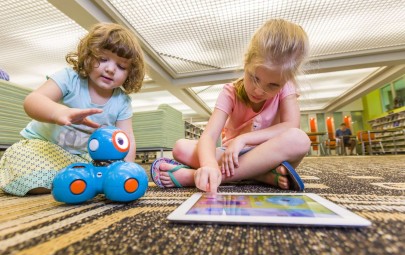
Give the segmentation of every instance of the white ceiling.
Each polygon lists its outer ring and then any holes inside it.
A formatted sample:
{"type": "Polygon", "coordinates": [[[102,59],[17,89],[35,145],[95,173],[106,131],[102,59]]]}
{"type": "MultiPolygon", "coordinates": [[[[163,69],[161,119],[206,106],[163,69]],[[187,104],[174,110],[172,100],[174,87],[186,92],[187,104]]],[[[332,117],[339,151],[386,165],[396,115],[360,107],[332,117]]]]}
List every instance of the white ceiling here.
{"type": "Polygon", "coordinates": [[[0,19],[0,68],[8,72],[13,83],[34,89],[43,83],[47,76],[66,66],[64,58],[67,52],[74,50],[79,39],[91,25],[97,22],[116,22],[129,27],[138,37],[145,52],[148,69],[148,76],[140,93],[132,95],[134,111],[152,110],[162,103],[167,103],[183,112],[185,118],[201,121],[207,120],[215,103],[216,98],[224,83],[234,80],[242,75],[242,63],[243,53],[252,34],[268,18],[284,18],[299,24],[307,31],[311,43],[310,61],[305,67],[307,74],[299,77],[301,92],[299,100],[302,112],[329,112],[334,111],[405,73],[405,0],[260,0],[138,0],[134,1],[126,0],[1,0],[0,5],[1,12],[0,19]]]}

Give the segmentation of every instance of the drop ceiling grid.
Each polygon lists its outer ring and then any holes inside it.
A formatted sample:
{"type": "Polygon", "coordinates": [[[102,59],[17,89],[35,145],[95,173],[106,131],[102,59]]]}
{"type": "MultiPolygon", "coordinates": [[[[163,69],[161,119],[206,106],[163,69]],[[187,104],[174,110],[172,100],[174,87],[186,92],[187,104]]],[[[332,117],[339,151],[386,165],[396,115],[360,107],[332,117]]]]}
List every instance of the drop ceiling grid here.
{"type": "Polygon", "coordinates": [[[311,43],[311,57],[327,56],[337,54],[397,46],[405,46],[405,34],[403,28],[405,5],[404,0],[389,0],[385,1],[373,0],[317,1],[310,0],[294,1],[242,1],[184,1],[179,0],[161,1],[148,0],[140,1],[118,0],[109,0],[114,7],[122,13],[124,17],[163,60],[178,74],[189,73],[219,68],[240,68],[242,64],[242,55],[253,32],[268,18],[284,18],[302,25],[309,35],[311,43]]]}
{"type": "MultiPolygon", "coordinates": [[[[210,69],[225,68],[235,68],[241,66],[241,57],[252,32],[262,23],[263,18],[257,16],[246,18],[241,13],[250,5],[245,1],[233,1],[235,6],[230,9],[229,1],[208,1],[204,2],[178,1],[147,1],[137,2],[112,0],[111,2],[146,41],[151,45],[158,55],[162,56],[177,73],[183,73],[210,69]],[[149,21],[145,21],[138,12],[148,12],[149,21]],[[171,59],[184,60],[183,66],[177,61],[171,59]],[[164,7],[165,11],[158,11],[164,7]],[[136,13],[129,13],[130,9],[136,13]],[[194,65],[198,62],[202,65],[194,65]],[[160,13],[165,15],[159,17],[160,13]]],[[[255,15],[260,14],[256,10],[255,15]]]]}
{"type": "Polygon", "coordinates": [[[376,49],[397,46],[405,46],[404,21],[403,14],[405,10],[405,2],[402,0],[396,0],[380,1],[357,0],[353,1],[320,1],[314,2],[308,10],[320,14],[310,14],[308,19],[302,23],[308,33],[311,41],[311,53],[312,57],[376,49]],[[318,6],[318,4],[323,4],[326,6],[318,6]]]}
{"type": "MultiPolygon", "coordinates": [[[[54,46],[50,48],[42,46],[45,42],[54,41],[61,42],[60,38],[67,38],[62,41],[66,44],[66,39],[77,36],[72,41],[77,42],[79,36],[87,32],[70,19],[65,16],[46,1],[37,1],[23,0],[16,3],[12,1],[2,1],[0,7],[2,10],[2,15],[0,25],[0,29],[6,36],[2,38],[2,48],[10,47],[10,49],[20,46],[15,42],[20,41],[24,46],[32,46],[39,50],[41,46],[48,51],[55,47],[60,47],[60,45],[54,45],[50,42],[45,46],[54,46]]],[[[21,50],[35,51],[35,48],[21,47],[21,50]]],[[[7,57],[7,51],[5,51],[1,58],[7,57]]],[[[14,56],[20,52],[13,52],[12,56],[14,56]]]]}
{"type": "Polygon", "coordinates": [[[46,80],[45,77],[55,72],[62,67],[66,66],[65,57],[68,51],[74,50],[79,39],[86,31],[58,10],[46,0],[32,1],[28,0],[14,1],[4,0],[0,2],[0,7],[2,11],[0,18],[0,30],[3,35],[0,50],[0,66],[5,67],[10,76],[10,81],[19,84],[29,85],[32,88],[38,87],[46,80]]]}

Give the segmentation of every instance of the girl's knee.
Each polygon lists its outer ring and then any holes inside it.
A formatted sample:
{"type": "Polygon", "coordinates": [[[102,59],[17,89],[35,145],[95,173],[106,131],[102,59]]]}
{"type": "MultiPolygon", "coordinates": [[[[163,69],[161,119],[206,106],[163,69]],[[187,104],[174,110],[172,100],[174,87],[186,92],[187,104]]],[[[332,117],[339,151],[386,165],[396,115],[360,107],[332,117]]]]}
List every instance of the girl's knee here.
{"type": "Polygon", "coordinates": [[[286,132],[284,133],[286,136],[290,145],[297,149],[302,148],[302,153],[306,154],[310,146],[311,142],[307,134],[302,130],[298,128],[291,128],[286,132]]]}
{"type": "Polygon", "coordinates": [[[178,140],[177,140],[173,148],[172,155],[173,153],[173,158],[179,161],[184,162],[193,155],[195,149],[196,143],[196,141],[185,139],[180,139],[178,140]]]}
{"type": "Polygon", "coordinates": [[[187,139],[180,139],[176,141],[174,145],[173,150],[172,149],[173,156],[178,155],[182,155],[185,147],[186,147],[186,142],[185,140],[187,139]]]}

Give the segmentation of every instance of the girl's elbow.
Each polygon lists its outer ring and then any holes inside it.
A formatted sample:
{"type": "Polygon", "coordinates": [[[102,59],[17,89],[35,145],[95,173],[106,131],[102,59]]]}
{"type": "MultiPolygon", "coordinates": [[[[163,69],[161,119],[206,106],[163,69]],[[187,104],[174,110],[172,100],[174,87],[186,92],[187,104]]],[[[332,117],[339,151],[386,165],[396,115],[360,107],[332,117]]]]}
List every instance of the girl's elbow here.
{"type": "Polygon", "coordinates": [[[31,94],[28,94],[25,98],[23,102],[23,108],[26,113],[31,117],[33,117],[30,114],[30,110],[32,107],[32,102],[33,102],[36,100],[32,97],[34,97],[33,93],[29,93],[31,94]]]}

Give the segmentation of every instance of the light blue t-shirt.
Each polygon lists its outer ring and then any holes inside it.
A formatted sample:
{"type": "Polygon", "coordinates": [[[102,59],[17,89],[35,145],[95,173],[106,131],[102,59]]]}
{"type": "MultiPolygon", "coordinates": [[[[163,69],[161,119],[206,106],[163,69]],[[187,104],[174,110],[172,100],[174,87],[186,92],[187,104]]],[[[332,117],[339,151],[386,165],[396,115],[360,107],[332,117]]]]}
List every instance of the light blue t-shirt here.
{"type": "MultiPolygon", "coordinates": [[[[88,79],[83,79],[71,68],[65,68],[49,77],[54,80],[61,90],[63,95],[61,103],[69,107],[82,109],[93,108],[103,109],[102,113],[89,116],[88,118],[101,125],[114,126],[117,121],[131,118],[133,113],[131,103],[131,98],[125,94],[123,90],[119,88],[114,89],[113,95],[108,102],[103,105],[94,104],[91,101],[88,88],[88,79]]],[[[95,129],[84,125],[59,126],[55,124],[45,123],[33,120],[22,130],[20,134],[27,139],[39,139],[52,142],[62,147],[73,154],[82,154],[87,153],[87,142],[89,137],[95,129]]]]}

